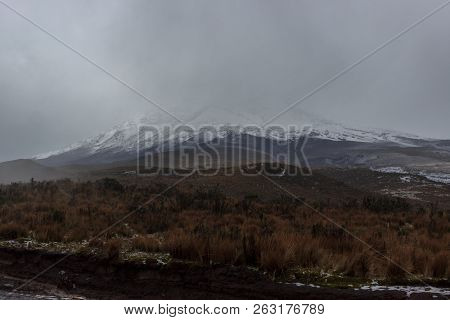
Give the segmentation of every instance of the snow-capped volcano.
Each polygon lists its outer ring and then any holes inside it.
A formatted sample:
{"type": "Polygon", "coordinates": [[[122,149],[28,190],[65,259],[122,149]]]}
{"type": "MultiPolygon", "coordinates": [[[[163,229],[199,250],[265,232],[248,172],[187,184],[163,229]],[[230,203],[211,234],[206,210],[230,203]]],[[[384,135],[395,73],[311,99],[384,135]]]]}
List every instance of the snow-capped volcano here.
{"type": "Polygon", "coordinates": [[[79,150],[84,150],[89,155],[107,150],[114,151],[132,152],[136,150],[137,140],[137,134],[139,126],[145,124],[133,121],[128,121],[120,125],[115,126],[112,130],[102,133],[97,136],[72,144],[60,150],[57,150],[41,154],[35,156],[34,159],[40,160],[79,150]]]}
{"type": "MultiPolygon", "coordinates": [[[[145,116],[119,125],[108,131],[91,138],[78,142],[60,150],[50,152],[37,155],[33,159],[49,164],[63,164],[85,162],[93,163],[97,162],[104,163],[131,159],[136,156],[139,127],[144,126],[160,126],[167,125],[172,127],[183,124],[191,126],[194,130],[206,125],[213,126],[261,126],[266,123],[268,118],[264,118],[259,115],[242,112],[231,112],[224,109],[207,109],[179,118],[181,122],[167,115],[159,116],[145,116]]],[[[360,129],[350,128],[344,125],[336,123],[302,111],[295,118],[289,115],[283,116],[266,126],[276,125],[287,128],[294,125],[296,129],[288,131],[288,138],[295,138],[303,134],[305,128],[309,128],[309,138],[339,142],[344,141],[348,142],[378,144],[389,144],[408,147],[421,146],[425,140],[429,142],[434,140],[421,138],[414,135],[379,129],[360,129]]]]}

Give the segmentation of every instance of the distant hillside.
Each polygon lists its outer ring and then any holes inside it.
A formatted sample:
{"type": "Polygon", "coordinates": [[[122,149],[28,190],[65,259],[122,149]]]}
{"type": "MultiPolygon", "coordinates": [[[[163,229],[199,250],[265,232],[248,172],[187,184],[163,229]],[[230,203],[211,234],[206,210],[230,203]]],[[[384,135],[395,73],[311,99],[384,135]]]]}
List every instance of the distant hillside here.
{"type": "Polygon", "coordinates": [[[40,180],[50,180],[62,178],[69,175],[64,172],[54,168],[50,168],[37,163],[32,160],[22,159],[0,163],[0,183],[5,184],[13,182],[27,182],[31,179],[40,180]]]}

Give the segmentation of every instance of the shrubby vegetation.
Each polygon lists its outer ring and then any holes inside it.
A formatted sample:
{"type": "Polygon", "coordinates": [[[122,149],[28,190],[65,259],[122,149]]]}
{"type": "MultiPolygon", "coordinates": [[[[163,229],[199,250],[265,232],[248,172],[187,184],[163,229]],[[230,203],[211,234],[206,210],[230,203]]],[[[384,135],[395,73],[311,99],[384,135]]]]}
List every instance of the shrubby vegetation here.
{"type": "Polygon", "coordinates": [[[67,243],[88,241],[88,246],[97,248],[111,259],[119,259],[124,242],[131,243],[131,250],[139,251],[168,253],[171,257],[205,264],[216,263],[252,266],[274,274],[279,274],[303,268],[337,272],[354,277],[372,277],[403,278],[413,274],[438,278],[449,277],[449,212],[424,209],[416,210],[405,200],[380,196],[373,196],[360,200],[348,199],[336,206],[320,204],[321,212],[343,226],[345,230],[321,217],[315,210],[287,197],[264,202],[255,195],[243,195],[239,198],[227,196],[219,187],[205,188],[182,185],[158,197],[144,208],[139,208],[140,204],[164,190],[167,186],[154,183],[142,184],[124,184],[114,179],[107,178],[94,182],[74,182],[67,180],[55,182],[35,182],[28,184],[14,184],[0,187],[0,239],[9,240],[27,237],[40,242],[62,242],[67,243]],[[103,233],[111,225],[133,210],[133,214],[123,222],[103,233]],[[353,234],[377,250],[369,250],[366,245],[355,239],[353,234]],[[390,263],[382,256],[387,256],[397,263],[390,263]]]}

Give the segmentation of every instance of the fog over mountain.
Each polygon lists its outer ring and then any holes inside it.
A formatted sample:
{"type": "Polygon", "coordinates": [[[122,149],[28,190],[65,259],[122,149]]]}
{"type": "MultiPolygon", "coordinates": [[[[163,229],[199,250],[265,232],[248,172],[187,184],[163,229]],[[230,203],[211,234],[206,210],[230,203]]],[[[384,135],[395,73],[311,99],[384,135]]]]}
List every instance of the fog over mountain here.
{"type": "MultiPolygon", "coordinates": [[[[190,114],[200,114],[202,110],[252,114],[258,119],[274,115],[442,4],[442,0],[412,0],[286,1],[218,1],[206,0],[184,1],[166,1],[72,0],[63,2],[55,0],[5,0],[6,3],[182,120],[190,114]]],[[[40,153],[58,149],[109,130],[114,126],[141,116],[162,113],[157,108],[47,35],[0,3],[0,65],[0,161],[30,157],[40,153]]],[[[432,138],[450,138],[448,123],[450,116],[450,75],[448,30],[450,26],[450,7],[447,7],[297,107],[349,126],[386,128],[432,138]]],[[[292,121],[297,122],[296,113],[292,112],[292,121]]]]}

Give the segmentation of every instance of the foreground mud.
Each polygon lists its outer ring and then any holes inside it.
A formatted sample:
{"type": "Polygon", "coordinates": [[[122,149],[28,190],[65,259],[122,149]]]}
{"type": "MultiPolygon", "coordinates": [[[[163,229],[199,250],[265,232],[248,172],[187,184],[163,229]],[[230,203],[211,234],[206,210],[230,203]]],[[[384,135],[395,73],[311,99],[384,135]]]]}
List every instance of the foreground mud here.
{"type": "Polygon", "coordinates": [[[395,291],[377,292],[348,289],[318,288],[276,283],[256,272],[244,267],[216,266],[202,266],[179,262],[175,262],[165,265],[155,261],[148,261],[144,264],[139,263],[110,261],[93,256],[73,255],[67,257],[63,254],[43,252],[45,251],[10,248],[0,248],[0,290],[4,299],[5,294],[47,268],[51,268],[32,283],[15,292],[10,297],[20,299],[36,298],[49,296],[58,299],[83,297],[89,299],[409,299],[428,299],[437,298],[428,293],[413,294],[408,297],[404,292],[395,291]]]}

